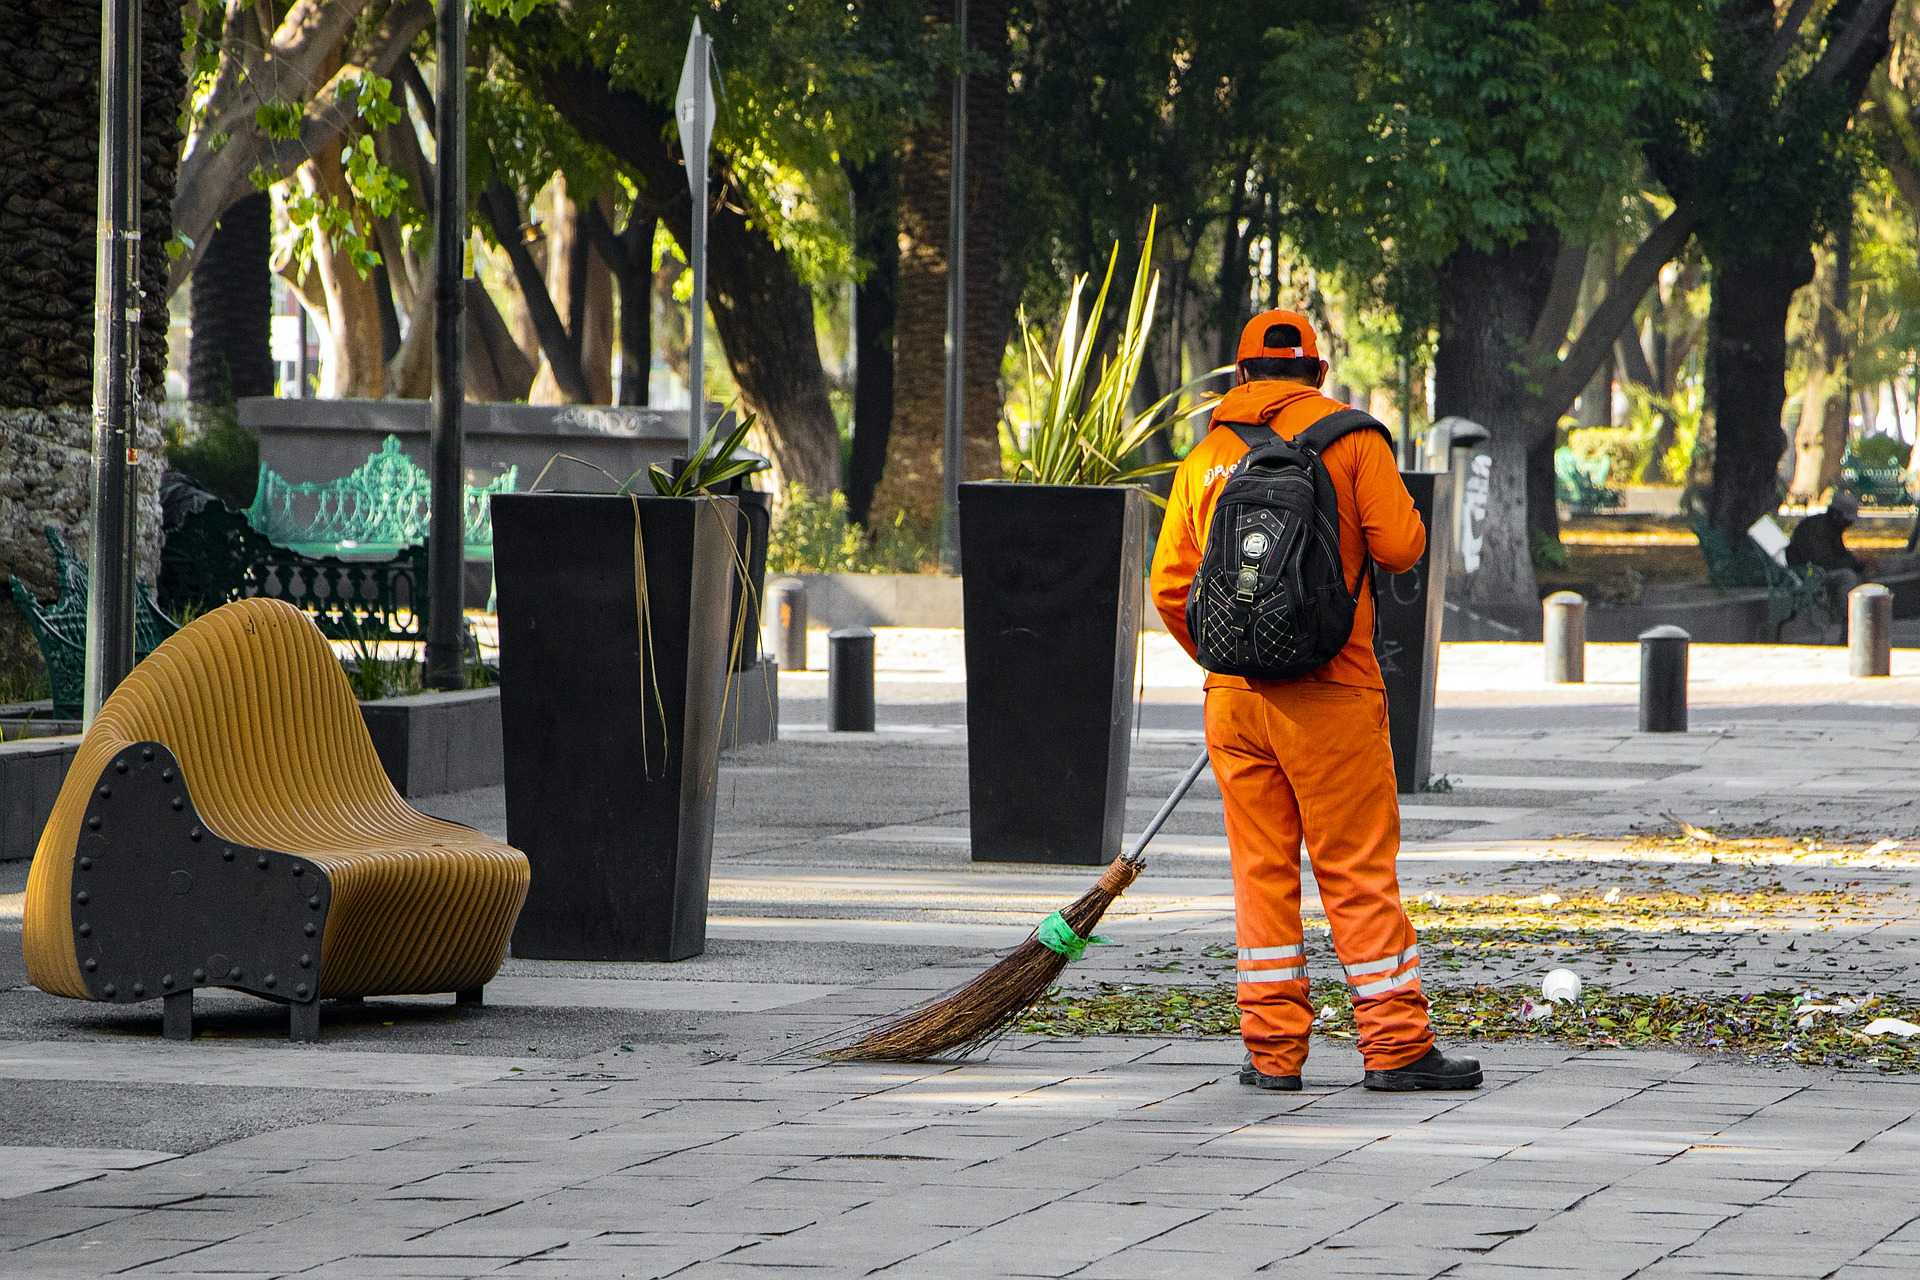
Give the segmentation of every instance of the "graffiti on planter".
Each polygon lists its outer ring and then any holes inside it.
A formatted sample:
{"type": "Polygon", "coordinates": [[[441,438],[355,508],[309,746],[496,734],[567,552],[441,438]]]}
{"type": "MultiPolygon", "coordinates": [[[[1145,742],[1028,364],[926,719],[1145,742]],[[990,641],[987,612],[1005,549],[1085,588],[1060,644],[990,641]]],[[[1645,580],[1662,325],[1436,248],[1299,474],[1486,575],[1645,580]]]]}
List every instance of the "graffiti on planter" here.
{"type": "Polygon", "coordinates": [[[1463,572],[1469,574],[1477,572],[1485,539],[1484,528],[1488,513],[1492,483],[1493,460],[1490,454],[1482,452],[1474,455],[1469,464],[1460,511],[1457,543],[1463,572]]]}
{"type": "Polygon", "coordinates": [[[1386,575],[1388,587],[1387,596],[1394,604],[1411,607],[1423,602],[1423,567],[1417,563],[1413,568],[1398,574],[1386,575]]]}
{"type": "Polygon", "coordinates": [[[1402,650],[1402,644],[1396,640],[1383,638],[1376,647],[1376,657],[1383,677],[1391,677],[1399,674],[1401,669],[1399,660],[1402,650]]]}

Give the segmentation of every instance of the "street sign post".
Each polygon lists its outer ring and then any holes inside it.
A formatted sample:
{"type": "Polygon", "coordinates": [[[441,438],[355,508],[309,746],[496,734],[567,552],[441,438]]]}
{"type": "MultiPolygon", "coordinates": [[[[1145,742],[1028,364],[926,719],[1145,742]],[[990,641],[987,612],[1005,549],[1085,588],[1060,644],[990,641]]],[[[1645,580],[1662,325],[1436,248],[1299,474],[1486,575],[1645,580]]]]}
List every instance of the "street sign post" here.
{"type": "Polygon", "coordinates": [[[464,613],[464,471],[463,440],[466,256],[468,243],[466,161],[467,0],[440,0],[436,31],[437,94],[436,111],[436,191],[434,381],[430,426],[431,500],[428,542],[428,595],[430,606],[423,678],[430,689],[461,689],[465,683],[464,613]]]}
{"type": "Polygon", "coordinates": [[[690,459],[702,438],[704,403],[704,348],[709,158],[712,129],[711,41],[695,18],[675,96],[675,109],[692,201],[691,263],[693,276],[690,343],[690,402],[688,424],[688,455],[690,459]]]}

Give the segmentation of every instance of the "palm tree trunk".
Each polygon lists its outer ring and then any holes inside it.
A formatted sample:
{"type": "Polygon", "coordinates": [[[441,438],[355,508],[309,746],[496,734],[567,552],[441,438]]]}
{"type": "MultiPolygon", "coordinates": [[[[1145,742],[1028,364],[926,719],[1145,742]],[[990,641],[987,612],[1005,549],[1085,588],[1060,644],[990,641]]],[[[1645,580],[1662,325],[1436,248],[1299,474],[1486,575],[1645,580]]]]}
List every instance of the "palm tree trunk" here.
{"type": "MultiPolygon", "coordinates": [[[[15,575],[42,594],[52,588],[52,564],[40,527],[55,525],[79,551],[87,546],[98,122],[96,85],[100,66],[100,7],[67,0],[0,0],[0,149],[11,158],[0,174],[0,360],[0,576],[15,575]]],[[[181,57],[181,7],[177,0],[143,0],[141,259],[142,316],[138,354],[143,416],[140,432],[138,551],[141,577],[152,577],[159,545],[159,418],[155,410],[164,387],[167,334],[165,284],[185,73],[181,57]]],[[[0,674],[28,661],[24,629],[12,609],[0,610],[0,674]]]]}
{"type": "Polygon", "coordinates": [[[270,340],[271,300],[271,198],[263,191],[244,198],[224,214],[189,282],[191,332],[188,366],[188,399],[196,406],[231,408],[239,397],[272,396],[276,380],[270,340]]]}

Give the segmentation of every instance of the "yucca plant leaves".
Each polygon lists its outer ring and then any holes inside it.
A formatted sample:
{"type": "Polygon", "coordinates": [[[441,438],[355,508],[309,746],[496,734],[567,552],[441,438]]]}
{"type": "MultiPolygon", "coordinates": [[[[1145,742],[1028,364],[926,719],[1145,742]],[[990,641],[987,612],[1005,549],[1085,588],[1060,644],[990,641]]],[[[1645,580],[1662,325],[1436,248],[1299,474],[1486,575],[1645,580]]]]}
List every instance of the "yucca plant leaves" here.
{"type": "Polygon", "coordinates": [[[1210,406],[1211,400],[1187,404],[1188,395],[1221,371],[1214,370],[1161,397],[1140,414],[1129,410],[1149,347],[1161,283],[1151,264],[1158,213],[1152,213],[1113,349],[1095,372],[1093,366],[1121,249],[1114,244],[1102,281],[1083,317],[1082,304],[1090,277],[1073,280],[1050,351],[1044,335],[1030,324],[1023,308],[1019,314],[1024,400],[1031,419],[1023,431],[1008,419],[1002,423],[1015,455],[1012,479],[1039,484],[1094,485],[1133,483],[1171,469],[1171,462],[1128,468],[1127,463],[1153,436],[1182,418],[1210,406]]]}
{"type": "MultiPolygon", "coordinates": [[[[736,457],[757,420],[757,414],[750,413],[722,438],[721,432],[730,404],[699,442],[683,468],[676,474],[659,464],[650,464],[645,472],[657,496],[681,497],[705,494],[738,477],[768,467],[767,460],[756,457],[736,457]]],[[[621,491],[629,493],[637,476],[630,479],[621,491]]]]}

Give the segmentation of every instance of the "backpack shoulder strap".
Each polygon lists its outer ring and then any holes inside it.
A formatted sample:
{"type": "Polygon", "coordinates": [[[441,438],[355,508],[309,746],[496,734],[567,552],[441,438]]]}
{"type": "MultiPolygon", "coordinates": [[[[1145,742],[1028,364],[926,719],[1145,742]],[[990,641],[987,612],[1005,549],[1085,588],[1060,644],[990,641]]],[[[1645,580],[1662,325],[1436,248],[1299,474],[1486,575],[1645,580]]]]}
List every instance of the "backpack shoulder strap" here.
{"type": "Polygon", "coordinates": [[[1225,422],[1216,424],[1230,428],[1250,450],[1279,438],[1269,426],[1259,423],[1225,422]]]}
{"type": "Polygon", "coordinates": [[[1310,448],[1316,453],[1322,453],[1337,440],[1356,431],[1373,430],[1380,432],[1391,443],[1391,434],[1383,424],[1363,410],[1347,408],[1328,415],[1318,420],[1294,438],[1295,442],[1310,448]]]}

